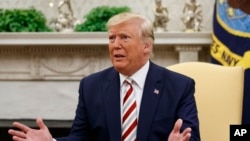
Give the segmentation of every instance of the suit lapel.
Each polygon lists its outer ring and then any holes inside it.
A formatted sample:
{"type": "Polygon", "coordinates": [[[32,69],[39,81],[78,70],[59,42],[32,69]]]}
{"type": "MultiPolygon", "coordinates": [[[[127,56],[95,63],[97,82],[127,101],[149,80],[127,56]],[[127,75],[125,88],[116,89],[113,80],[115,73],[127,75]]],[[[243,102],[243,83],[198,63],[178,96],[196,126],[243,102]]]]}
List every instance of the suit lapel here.
{"type": "Polygon", "coordinates": [[[107,124],[108,129],[107,129],[109,133],[110,141],[117,141],[121,140],[121,124],[120,105],[120,84],[119,75],[116,71],[112,71],[110,74],[109,78],[104,86],[103,91],[104,92],[106,93],[105,101],[105,108],[106,112],[107,124]]]}
{"type": "Polygon", "coordinates": [[[140,110],[138,123],[137,134],[137,141],[146,141],[147,139],[148,134],[151,127],[151,125],[154,115],[156,108],[157,110],[157,105],[161,96],[162,83],[161,82],[161,73],[155,69],[156,67],[154,64],[150,63],[150,65],[146,80],[143,93],[140,110]]]}

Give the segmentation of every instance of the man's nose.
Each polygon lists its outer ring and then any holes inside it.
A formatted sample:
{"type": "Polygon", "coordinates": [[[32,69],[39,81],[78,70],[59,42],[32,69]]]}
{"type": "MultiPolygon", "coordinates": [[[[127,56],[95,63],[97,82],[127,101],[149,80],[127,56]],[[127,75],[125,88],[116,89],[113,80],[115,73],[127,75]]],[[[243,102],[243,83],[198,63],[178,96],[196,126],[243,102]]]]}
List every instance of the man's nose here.
{"type": "Polygon", "coordinates": [[[120,40],[121,39],[117,38],[114,40],[114,47],[119,48],[121,47],[120,40]]]}

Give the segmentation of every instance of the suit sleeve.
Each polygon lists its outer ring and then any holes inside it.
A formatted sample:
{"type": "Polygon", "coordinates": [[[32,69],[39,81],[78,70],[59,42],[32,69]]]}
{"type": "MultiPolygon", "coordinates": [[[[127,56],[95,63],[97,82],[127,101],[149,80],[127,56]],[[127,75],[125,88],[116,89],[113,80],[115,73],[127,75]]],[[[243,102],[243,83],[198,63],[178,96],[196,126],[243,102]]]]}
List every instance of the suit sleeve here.
{"type": "Polygon", "coordinates": [[[84,81],[83,79],[80,83],[79,90],[78,104],[77,106],[75,118],[72,126],[70,135],[66,137],[56,138],[56,141],[87,141],[89,140],[87,134],[88,136],[87,130],[88,126],[86,112],[84,99],[83,94],[84,85],[84,81]]]}
{"type": "Polygon", "coordinates": [[[178,118],[182,118],[183,119],[183,123],[182,130],[183,130],[188,127],[190,127],[192,130],[191,137],[191,141],[198,141],[200,140],[199,127],[198,113],[195,99],[194,95],[195,91],[195,83],[193,79],[188,79],[185,89],[178,107],[177,114],[178,118]]]}

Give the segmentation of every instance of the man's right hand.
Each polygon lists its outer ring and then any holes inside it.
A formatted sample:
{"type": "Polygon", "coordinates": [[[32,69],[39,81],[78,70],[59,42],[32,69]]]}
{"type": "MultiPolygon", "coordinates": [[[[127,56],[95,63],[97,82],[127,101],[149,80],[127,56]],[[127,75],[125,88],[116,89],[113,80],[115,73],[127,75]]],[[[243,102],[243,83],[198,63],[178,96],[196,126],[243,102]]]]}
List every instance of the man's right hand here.
{"type": "Polygon", "coordinates": [[[44,123],[42,119],[43,118],[37,118],[36,120],[37,126],[38,124],[39,129],[33,129],[21,123],[17,122],[15,122],[13,123],[14,127],[18,128],[19,130],[10,129],[8,132],[9,134],[13,136],[14,137],[12,137],[14,141],[51,141],[53,140],[51,135],[47,127],[44,123]]]}

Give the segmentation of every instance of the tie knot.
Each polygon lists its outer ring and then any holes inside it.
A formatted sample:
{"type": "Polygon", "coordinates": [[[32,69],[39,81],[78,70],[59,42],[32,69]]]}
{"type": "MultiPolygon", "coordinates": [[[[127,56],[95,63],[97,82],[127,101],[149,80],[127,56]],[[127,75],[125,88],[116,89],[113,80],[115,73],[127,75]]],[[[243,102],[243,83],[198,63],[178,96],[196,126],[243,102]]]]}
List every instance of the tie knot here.
{"type": "Polygon", "coordinates": [[[127,78],[124,82],[129,85],[133,84],[132,83],[132,79],[131,78],[127,78]]]}

